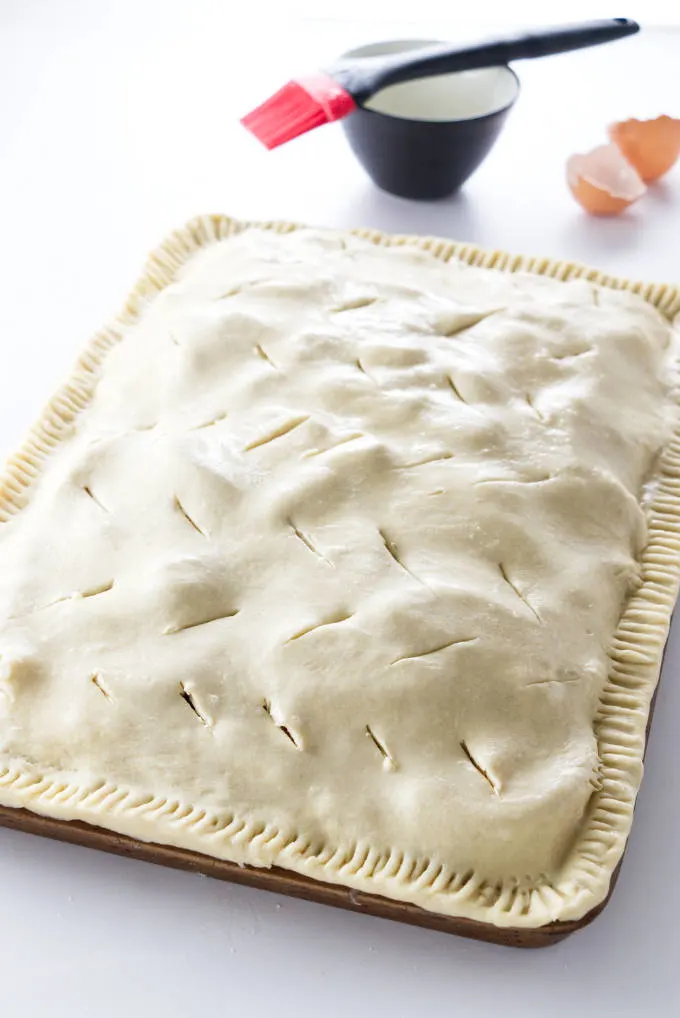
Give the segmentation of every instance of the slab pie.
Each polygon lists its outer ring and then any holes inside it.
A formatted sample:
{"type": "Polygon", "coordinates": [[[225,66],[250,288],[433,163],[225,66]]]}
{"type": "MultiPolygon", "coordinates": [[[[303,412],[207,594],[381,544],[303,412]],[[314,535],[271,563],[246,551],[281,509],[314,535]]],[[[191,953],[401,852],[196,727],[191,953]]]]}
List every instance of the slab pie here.
{"type": "Polygon", "coordinates": [[[0,503],[0,803],[257,868],[273,866],[445,915],[521,929],[580,918],[602,902],[625,846],[641,776],[646,726],[678,585],[680,562],[680,456],[676,384],[678,290],[615,280],[577,265],[513,257],[439,241],[201,218],[167,239],[115,323],[97,336],[6,469],[0,503]]]}

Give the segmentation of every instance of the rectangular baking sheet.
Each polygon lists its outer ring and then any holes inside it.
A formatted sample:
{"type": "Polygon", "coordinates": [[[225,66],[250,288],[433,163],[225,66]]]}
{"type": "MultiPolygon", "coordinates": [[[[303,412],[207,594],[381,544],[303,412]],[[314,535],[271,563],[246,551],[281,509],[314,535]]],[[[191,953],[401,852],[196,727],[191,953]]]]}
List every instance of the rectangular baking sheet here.
{"type": "MultiPolygon", "coordinates": [[[[11,828],[113,853],[190,871],[353,911],[508,946],[527,947],[549,946],[588,924],[605,908],[618,877],[620,864],[613,873],[607,898],[579,920],[556,922],[537,928],[508,928],[460,917],[451,917],[428,911],[417,906],[323,882],[276,867],[266,869],[240,865],[188,850],[141,841],[78,821],[69,821],[42,816],[25,809],[0,806],[0,826],[11,828]]],[[[629,286],[670,314],[680,309],[680,290],[660,285],[636,283],[629,286]]],[[[507,271],[522,269],[543,274],[551,265],[546,259],[527,259],[498,252],[492,257],[507,271]]],[[[452,247],[450,255],[472,264],[480,264],[481,251],[465,245],[459,246],[429,238],[421,238],[422,244],[438,255],[441,247],[452,247]]],[[[618,285],[595,271],[568,263],[553,263],[558,278],[584,277],[605,285],[618,285]]],[[[218,217],[220,228],[227,234],[246,227],[218,217]]],[[[285,232],[296,225],[282,224],[256,224],[285,232]]],[[[355,231],[380,243],[383,237],[373,231],[355,231]]],[[[650,708],[647,730],[648,735],[656,697],[655,691],[650,708]]],[[[137,313],[137,307],[128,305],[124,314],[137,313]]],[[[413,242],[416,238],[402,238],[413,242]]]]}

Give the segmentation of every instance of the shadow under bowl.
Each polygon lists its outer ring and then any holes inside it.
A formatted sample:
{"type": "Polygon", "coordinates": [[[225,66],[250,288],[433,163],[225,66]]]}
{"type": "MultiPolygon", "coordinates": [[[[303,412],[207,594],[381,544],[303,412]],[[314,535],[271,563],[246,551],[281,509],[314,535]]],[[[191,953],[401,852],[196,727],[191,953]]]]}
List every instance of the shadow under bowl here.
{"type": "MultiPolygon", "coordinates": [[[[410,199],[435,200],[453,195],[480,165],[492,148],[520,91],[519,78],[509,66],[497,66],[475,70],[463,71],[390,86],[379,92],[342,121],[343,128],[354,154],[376,185],[387,192],[410,199]]],[[[368,45],[344,54],[343,59],[379,56],[432,45],[432,40],[405,40],[368,45]]]]}

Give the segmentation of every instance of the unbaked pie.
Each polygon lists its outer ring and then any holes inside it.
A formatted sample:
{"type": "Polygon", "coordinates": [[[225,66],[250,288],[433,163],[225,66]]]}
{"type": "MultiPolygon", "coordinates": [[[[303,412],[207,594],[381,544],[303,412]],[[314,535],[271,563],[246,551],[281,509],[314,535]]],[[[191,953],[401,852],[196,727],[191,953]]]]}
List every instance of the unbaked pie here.
{"type": "Polygon", "coordinates": [[[680,454],[675,389],[677,290],[620,283],[573,265],[517,259],[437,241],[232,222],[207,216],[172,236],[154,258],[116,324],[98,335],[7,469],[0,495],[0,803],[258,867],[278,866],[326,882],[501,926],[530,927],[582,916],[603,900],[625,845],[641,775],[646,723],[677,589],[680,558],[680,454]]]}

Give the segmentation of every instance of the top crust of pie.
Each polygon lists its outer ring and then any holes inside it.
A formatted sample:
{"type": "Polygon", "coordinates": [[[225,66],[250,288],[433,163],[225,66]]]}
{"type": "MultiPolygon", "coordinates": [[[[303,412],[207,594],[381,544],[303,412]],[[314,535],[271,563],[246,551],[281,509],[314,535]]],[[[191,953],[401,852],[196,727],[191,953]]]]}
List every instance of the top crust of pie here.
{"type": "Polygon", "coordinates": [[[220,229],[206,219],[199,230],[173,236],[117,327],[97,339],[69,387],[12,462],[2,491],[6,520],[0,531],[0,801],[257,866],[276,865],[448,913],[517,927],[579,917],[603,899],[624,846],[641,777],[646,721],[677,586],[680,476],[674,387],[677,338],[670,316],[631,290],[470,265],[422,247],[321,230],[220,229]]]}

